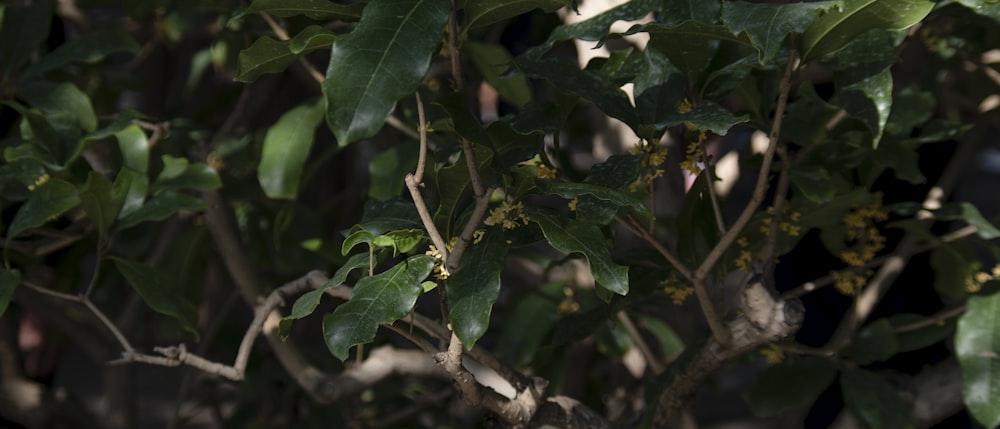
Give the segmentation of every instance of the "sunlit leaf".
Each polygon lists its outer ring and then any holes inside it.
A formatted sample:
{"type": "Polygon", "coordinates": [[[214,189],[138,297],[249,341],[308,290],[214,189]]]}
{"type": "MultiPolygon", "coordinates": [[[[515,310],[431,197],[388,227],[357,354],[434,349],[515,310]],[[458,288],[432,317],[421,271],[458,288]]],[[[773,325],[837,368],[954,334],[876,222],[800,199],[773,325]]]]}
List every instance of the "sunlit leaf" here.
{"type": "Polygon", "coordinates": [[[429,66],[432,55],[436,53],[449,16],[448,3],[436,0],[381,0],[367,5],[360,22],[354,31],[337,39],[332,46],[329,66],[323,86],[323,92],[327,100],[327,122],[342,147],[357,140],[372,136],[382,127],[385,120],[391,113],[397,101],[413,93],[422,80],[429,66]]]}
{"type": "Polygon", "coordinates": [[[955,352],[962,368],[963,388],[963,400],[970,413],[979,423],[988,428],[994,428],[1000,425],[1000,332],[997,328],[1000,323],[1000,292],[989,295],[969,296],[966,313],[959,319],[955,339],[955,352]]]}
{"type": "Polygon", "coordinates": [[[468,350],[487,332],[492,308],[498,297],[501,285],[500,274],[504,266],[504,261],[509,247],[506,243],[502,231],[498,228],[489,228],[478,244],[473,244],[463,255],[458,271],[450,275],[445,283],[450,311],[449,319],[455,333],[468,350]]]}
{"type": "Polygon", "coordinates": [[[579,253],[586,257],[589,263],[591,271],[598,285],[610,291],[620,295],[626,295],[629,289],[628,278],[628,267],[616,264],[612,261],[610,251],[603,234],[598,227],[575,220],[570,220],[568,224],[564,226],[557,215],[548,210],[528,207],[526,211],[531,221],[538,224],[549,243],[556,249],[565,253],[579,253]]]}
{"type": "Polygon", "coordinates": [[[21,278],[20,272],[3,269],[0,272],[0,317],[3,316],[10,302],[14,292],[20,282],[21,278]]]}
{"type": "Polygon", "coordinates": [[[842,48],[856,37],[873,29],[897,30],[906,28],[918,22],[926,16],[934,6],[934,2],[929,0],[844,0],[844,6],[839,10],[833,9],[820,16],[804,33],[801,44],[802,58],[807,62],[842,48]]]}
{"type": "Polygon", "coordinates": [[[75,186],[68,182],[57,179],[50,179],[34,189],[28,200],[21,206],[10,225],[7,234],[8,241],[19,233],[31,228],[41,226],[49,220],[80,204],[79,194],[75,186]]]}
{"type": "Polygon", "coordinates": [[[196,307],[181,295],[181,293],[172,286],[165,275],[141,263],[121,258],[113,258],[118,270],[138,293],[145,303],[157,312],[171,317],[180,323],[181,327],[192,334],[197,339],[199,335],[196,326],[198,316],[196,307]]]}
{"type": "Polygon", "coordinates": [[[341,304],[331,313],[323,318],[323,334],[327,345],[331,353],[342,361],[347,358],[349,348],[359,344],[371,342],[374,338],[379,325],[391,323],[409,314],[422,290],[420,282],[429,275],[434,264],[434,259],[424,255],[416,255],[377,275],[363,278],[355,286],[350,300],[341,304]]]}
{"type": "Polygon", "coordinates": [[[866,427],[874,429],[912,428],[913,424],[909,408],[903,401],[893,387],[876,374],[867,370],[854,368],[843,370],[840,377],[840,383],[844,400],[851,411],[866,427]]]}
{"type": "Polygon", "coordinates": [[[768,368],[759,375],[757,381],[742,395],[752,411],[757,417],[769,417],[813,403],[834,381],[836,374],[836,369],[830,362],[824,359],[813,357],[809,357],[798,360],[779,363],[768,368]]]}
{"type": "Polygon", "coordinates": [[[302,171],[313,144],[315,130],[322,120],[325,106],[322,98],[315,101],[298,106],[283,114],[274,125],[269,128],[264,138],[263,148],[257,174],[258,180],[266,195],[271,198],[282,199],[294,199],[298,194],[302,171]]]}

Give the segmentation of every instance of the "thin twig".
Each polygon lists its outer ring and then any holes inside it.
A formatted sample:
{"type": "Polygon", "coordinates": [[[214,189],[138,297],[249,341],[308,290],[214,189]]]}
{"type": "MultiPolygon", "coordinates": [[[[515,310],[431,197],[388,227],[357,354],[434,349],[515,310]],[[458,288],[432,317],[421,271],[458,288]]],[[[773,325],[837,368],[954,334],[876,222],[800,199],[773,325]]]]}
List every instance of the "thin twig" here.
{"type": "Polygon", "coordinates": [[[642,336],[635,325],[624,310],[617,312],[617,318],[631,338],[646,361],[653,374],[657,375],[663,372],[664,368],[663,364],[652,351],[648,344],[642,336]]]}
{"type": "Polygon", "coordinates": [[[473,243],[475,231],[478,227],[485,216],[489,205],[489,195],[493,193],[494,188],[489,188],[480,196],[476,198],[475,205],[472,213],[452,251],[451,255],[447,260],[446,266],[450,273],[458,270],[461,258],[467,248],[473,243]]]}
{"type": "Polygon", "coordinates": [[[445,241],[440,232],[437,228],[420,192],[419,187],[421,186],[427,157],[426,154],[428,150],[427,133],[424,115],[423,103],[418,91],[415,95],[418,108],[418,117],[421,122],[419,128],[419,142],[420,146],[417,166],[414,173],[407,174],[404,181],[410,194],[423,224],[431,240],[441,256],[443,261],[448,261],[448,249],[445,241]]]}
{"type": "Polygon", "coordinates": [[[900,334],[915,331],[923,328],[940,324],[949,319],[960,316],[967,310],[967,306],[964,304],[953,308],[944,310],[923,320],[897,327],[892,330],[896,334],[900,334]]]}
{"type": "Polygon", "coordinates": [[[681,262],[679,258],[662,245],[658,240],[642,227],[632,215],[628,215],[628,220],[624,219],[619,216],[615,217],[616,221],[627,228],[634,234],[642,239],[652,246],[660,255],[664,257],[683,278],[689,282],[693,282],[693,276],[691,270],[681,262]]]}
{"type": "Polygon", "coordinates": [[[766,268],[765,272],[767,278],[772,279],[775,262],[780,221],[785,217],[783,213],[785,208],[786,198],[790,185],[789,160],[784,150],[778,150],[782,155],[783,162],[772,204],[773,218],[769,227],[767,240],[766,240],[760,253],[760,260],[766,268]]]}
{"type": "Polygon", "coordinates": [[[64,293],[51,290],[27,281],[22,281],[22,284],[37,292],[64,300],[83,304],[92,314],[100,320],[100,321],[117,340],[123,349],[127,352],[134,352],[134,348],[117,327],[104,315],[102,311],[95,306],[89,299],[83,296],[64,293]]]}

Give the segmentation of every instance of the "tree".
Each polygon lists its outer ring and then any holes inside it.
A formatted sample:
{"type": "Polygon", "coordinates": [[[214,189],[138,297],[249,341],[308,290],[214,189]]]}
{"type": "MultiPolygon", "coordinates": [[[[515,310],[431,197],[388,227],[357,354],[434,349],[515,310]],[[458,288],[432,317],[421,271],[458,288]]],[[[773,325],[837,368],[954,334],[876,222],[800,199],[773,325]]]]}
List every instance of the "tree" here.
{"type": "Polygon", "coordinates": [[[196,420],[215,410],[214,427],[418,427],[467,426],[485,420],[504,427],[689,427],[728,420],[752,420],[771,426],[927,427],[949,418],[1000,426],[1000,260],[988,161],[996,152],[999,4],[982,0],[838,0],[807,2],[635,0],[588,11],[600,2],[490,0],[329,2],[324,0],[258,0],[201,6],[180,2],[107,3],[30,0],[0,5],[0,95],[4,134],[0,186],[5,234],[0,282],[1,418],[24,427],[136,427],[196,420]],[[102,392],[83,387],[80,353],[104,372],[102,392]],[[177,396],[164,412],[136,415],[137,406],[165,393],[177,396]],[[129,394],[150,373],[183,382],[156,382],[148,396],[129,394]],[[85,406],[87,398],[105,398],[104,407],[85,406]]]}

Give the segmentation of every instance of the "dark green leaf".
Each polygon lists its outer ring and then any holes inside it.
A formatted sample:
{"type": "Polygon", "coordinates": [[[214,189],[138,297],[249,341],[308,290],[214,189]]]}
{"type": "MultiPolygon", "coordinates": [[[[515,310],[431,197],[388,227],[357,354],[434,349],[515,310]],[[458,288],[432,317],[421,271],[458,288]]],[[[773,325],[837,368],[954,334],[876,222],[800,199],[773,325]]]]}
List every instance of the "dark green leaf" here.
{"type": "Polygon", "coordinates": [[[959,203],[948,203],[933,212],[936,219],[947,221],[963,221],[977,228],[976,232],[979,237],[985,240],[991,240],[1000,236],[1000,230],[995,226],[983,217],[975,205],[967,202],[961,202],[959,203]]]}
{"type": "Polygon", "coordinates": [[[74,125],[87,132],[94,131],[97,125],[97,119],[88,96],[71,83],[67,82],[57,83],[38,80],[21,83],[16,86],[16,90],[33,106],[41,110],[46,116],[50,123],[54,125],[60,122],[52,120],[56,117],[67,120],[74,125]]]}
{"type": "Polygon", "coordinates": [[[165,275],[141,263],[121,258],[113,258],[118,270],[138,293],[146,304],[159,313],[169,316],[177,320],[185,330],[193,334],[197,340],[199,335],[196,326],[198,316],[196,307],[171,286],[165,275]]]}
{"type": "Polygon", "coordinates": [[[491,44],[469,41],[464,47],[468,50],[471,59],[482,74],[487,83],[495,89],[503,99],[517,107],[522,107],[531,100],[531,90],[525,77],[517,75],[509,76],[505,75],[513,60],[505,47],[495,44],[491,44]]]}
{"type": "Polygon", "coordinates": [[[0,62],[3,66],[4,77],[11,74],[25,63],[40,44],[45,41],[49,33],[52,17],[52,1],[32,1],[30,2],[5,3],[2,26],[0,24],[0,39],[5,42],[0,44],[0,62]]]}
{"type": "Polygon", "coordinates": [[[902,89],[896,94],[893,107],[885,127],[886,133],[903,137],[909,137],[913,128],[922,127],[927,123],[934,110],[936,102],[934,95],[929,92],[917,91],[910,86],[902,89]]]}
{"type": "Polygon", "coordinates": [[[967,294],[966,281],[981,267],[981,263],[964,246],[961,242],[943,244],[933,249],[930,254],[930,264],[934,271],[934,289],[943,297],[951,299],[963,299],[967,294]]]}
{"type": "Polygon", "coordinates": [[[994,428],[1000,425],[1000,328],[1000,292],[984,296],[971,296],[968,300],[966,313],[959,319],[955,339],[955,352],[962,368],[963,384],[963,399],[968,410],[978,422],[988,428],[994,428]]]}
{"type": "Polygon", "coordinates": [[[341,255],[347,255],[356,245],[364,243],[370,245],[374,244],[375,235],[363,229],[358,229],[346,237],[341,246],[341,255]]]}
{"type": "Polygon", "coordinates": [[[847,369],[842,371],[840,381],[843,397],[847,405],[854,415],[867,427],[873,429],[905,429],[914,427],[909,408],[901,399],[894,388],[877,375],[867,370],[861,369],[847,369]]]}
{"type": "Polygon", "coordinates": [[[257,175],[259,183],[268,197],[278,199],[295,199],[298,193],[302,171],[313,144],[315,130],[323,118],[324,109],[323,98],[313,102],[298,106],[283,114],[274,125],[269,128],[264,138],[263,149],[257,175]]]}
{"type": "Polygon", "coordinates": [[[23,76],[31,76],[54,70],[74,62],[95,63],[102,60],[110,54],[121,52],[136,53],[139,49],[139,45],[128,33],[118,30],[100,30],[86,33],[61,45],[51,53],[45,56],[38,62],[30,66],[24,71],[23,76]]]}
{"type": "Polygon", "coordinates": [[[603,235],[598,227],[575,220],[571,220],[567,225],[563,226],[559,216],[547,210],[527,206],[526,211],[531,221],[538,224],[550,245],[554,248],[565,253],[580,253],[588,260],[593,277],[600,286],[619,295],[626,295],[629,289],[628,276],[628,267],[616,264],[612,261],[610,251],[603,235]]]}
{"type": "Polygon", "coordinates": [[[801,33],[806,30],[821,11],[826,11],[832,8],[842,6],[843,0],[824,1],[781,4],[763,3],[750,3],[738,1],[726,2],[722,14],[723,21],[735,35],[745,31],[754,46],[759,52],[759,64],[768,64],[775,63],[778,52],[788,33],[801,33]]]}
{"type": "Polygon", "coordinates": [[[337,35],[321,26],[316,25],[312,25],[305,28],[288,41],[288,48],[291,53],[298,54],[332,46],[337,36],[337,35]]]}
{"type": "Polygon", "coordinates": [[[361,2],[350,4],[339,4],[326,0],[254,0],[246,10],[234,17],[234,19],[242,18],[245,14],[258,13],[266,13],[280,17],[288,17],[301,15],[314,20],[332,20],[337,19],[349,21],[354,21],[361,17],[362,11],[367,3],[361,2]]]}
{"type": "Polygon", "coordinates": [[[684,73],[689,79],[689,85],[695,87],[708,66],[710,61],[717,51],[719,41],[733,42],[750,45],[750,40],[743,34],[734,36],[726,26],[709,24],[701,21],[685,21],[677,25],[655,24],[647,24],[641,28],[650,35],[650,46],[664,54],[674,66],[684,73]]]}
{"type": "Polygon", "coordinates": [[[466,18],[466,24],[465,28],[470,29],[490,25],[531,11],[539,8],[546,12],[553,12],[558,9],[573,5],[572,0],[466,0],[464,10],[466,18]]]}
{"type": "MultiPolygon", "coordinates": [[[[632,21],[641,19],[659,6],[660,0],[634,0],[617,6],[587,20],[572,24],[559,26],[554,29],[545,42],[528,50],[523,56],[538,59],[558,43],[566,40],[575,39],[590,41],[598,41],[607,37],[611,26],[617,21],[632,21]]],[[[491,0],[481,0],[486,3],[491,0]]]]}
{"type": "Polygon", "coordinates": [[[810,200],[816,203],[823,203],[833,198],[836,190],[833,182],[827,170],[821,166],[810,164],[794,164],[789,171],[789,176],[792,184],[798,192],[810,200]]]}
{"type": "Polygon", "coordinates": [[[642,60],[641,67],[634,81],[635,104],[642,124],[656,124],[663,118],[676,113],[677,109],[684,97],[687,81],[662,53],[655,49],[645,49],[641,56],[642,60]]]}
{"type": "Polygon", "coordinates": [[[337,39],[332,46],[330,63],[323,86],[323,92],[327,100],[327,120],[340,145],[345,146],[357,140],[374,135],[383,125],[398,100],[413,93],[423,79],[443,34],[449,15],[448,3],[436,0],[382,0],[368,4],[359,24],[353,32],[337,39]]]}
{"type": "Polygon", "coordinates": [[[900,351],[898,342],[892,326],[887,319],[879,319],[860,330],[854,337],[849,345],[842,350],[843,354],[860,365],[867,365],[874,362],[886,361],[900,351]]]}
{"type": "Polygon", "coordinates": [[[148,177],[144,174],[128,168],[122,168],[116,176],[113,186],[113,192],[116,200],[121,202],[120,209],[117,214],[119,219],[124,219],[136,211],[144,204],[148,189],[149,183],[148,177]]]}
{"type": "Polygon", "coordinates": [[[80,204],[98,230],[98,234],[102,241],[107,239],[108,231],[117,218],[122,206],[123,199],[116,198],[114,186],[110,180],[97,172],[89,171],[87,181],[79,191],[80,204]]]}
{"type": "Polygon", "coordinates": [[[545,181],[538,183],[540,190],[545,193],[554,194],[570,199],[583,195],[591,195],[599,199],[610,202],[619,207],[627,207],[634,212],[643,216],[651,216],[648,210],[641,201],[619,190],[588,183],[545,181]]]}
{"type": "Polygon", "coordinates": [[[397,198],[383,201],[369,200],[365,202],[364,212],[359,227],[364,230],[376,235],[384,234],[390,231],[412,229],[422,229],[423,225],[413,203],[402,199],[397,198]]]}
{"type": "Polygon", "coordinates": [[[897,43],[895,35],[887,31],[871,31],[851,41],[838,55],[835,60],[837,68],[834,75],[837,91],[831,100],[831,104],[838,105],[865,124],[872,133],[872,146],[877,147],[886,125],[893,102],[892,97],[893,81],[889,68],[895,60],[895,47],[897,43]]]}
{"type": "Polygon", "coordinates": [[[663,24],[670,25],[675,25],[687,21],[698,21],[713,24],[719,22],[721,7],[721,2],[718,0],[686,0],[682,1],[672,1],[664,2],[663,7],[663,24]]]}
{"type": "Polygon", "coordinates": [[[143,222],[152,221],[161,221],[180,211],[200,211],[207,208],[207,204],[203,201],[195,197],[174,191],[164,191],[157,194],[148,201],[122,218],[118,228],[125,229],[143,222]]]}
{"type": "Polygon", "coordinates": [[[700,130],[709,131],[719,135],[726,135],[729,129],[737,124],[746,122],[750,119],[748,115],[735,116],[723,107],[713,102],[708,101],[704,101],[688,112],[684,113],[680,113],[675,110],[669,113],[658,121],[656,125],[662,128],[677,125],[684,123],[692,127],[700,130]]]}
{"type": "MultiPolygon", "coordinates": [[[[313,313],[318,305],[322,297],[328,289],[342,285],[346,281],[349,274],[356,269],[365,268],[369,267],[369,255],[366,253],[361,253],[353,256],[339,268],[326,284],[318,288],[301,295],[294,303],[290,314],[282,318],[283,326],[287,329],[291,321],[303,318],[313,313]]],[[[284,331],[281,336],[287,336],[288,332],[284,331]]]]}
{"type": "Polygon", "coordinates": [[[188,160],[183,158],[176,158],[169,155],[163,155],[162,159],[165,166],[153,184],[153,188],[163,190],[190,189],[207,190],[219,188],[221,184],[221,180],[217,172],[209,166],[203,163],[189,164],[188,160]]]}
{"type": "Polygon", "coordinates": [[[829,132],[826,127],[839,112],[841,108],[830,104],[818,96],[812,84],[802,84],[797,91],[798,97],[788,105],[786,116],[782,124],[781,137],[795,142],[801,145],[813,145],[824,141],[829,137],[829,132]]]}
{"type": "Polygon", "coordinates": [[[31,228],[41,226],[49,220],[80,204],[79,194],[75,186],[68,182],[57,179],[49,179],[34,190],[28,200],[21,206],[10,225],[7,234],[8,241],[19,233],[31,228]]]}
{"type": "Polygon", "coordinates": [[[817,18],[804,34],[800,45],[803,59],[808,62],[843,47],[857,36],[874,29],[898,30],[906,28],[922,20],[934,6],[934,2],[927,0],[844,0],[843,9],[830,11],[817,18]]]}
{"type": "Polygon", "coordinates": [[[993,0],[957,0],[957,3],[967,7],[976,13],[990,18],[996,21],[1000,22],[1000,3],[993,0]]]}
{"type": "MultiPolygon", "coordinates": [[[[909,330],[905,332],[898,332],[896,335],[899,348],[898,352],[901,353],[922,349],[939,342],[947,338],[955,332],[955,322],[952,320],[942,321],[914,330],[909,330]]],[[[887,319],[895,331],[901,327],[920,322],[926,322],[928,319],[922,316],[904,313],[891,316],[887,319]]]]}
{"type": "Polygon", "coordinates": [[[549,282],[519,301],[513,311],[505,321],[496,349],[497,358],[517,368],[523,367],[529,364],[557,320],[559,304],[564,297],[563,291],[565,286],[565,282],[549,282]]]}
{"type": "Polygon", "coordinates": [[[419,146],[416,142],[410,141],[389,148],[373,157],[368,166],[368,171],[371,183],[369,189],[368,196],[373,199],[384,200],[398,196],[403,188],[406,175],[415,170],[416,165],[419,154],[419,146]]]}
{"type": "Polygon", "coordinates": [[[420,282],[429,275],[434,264],[434,259],[424,255],[416,255],[380,274],[360,280],[355,287],[350,300],[340,305],[323,319],[323,332],[326,343],[331,353],[342,361],[347,359],[349,347],[373,341],[378,325],[391,323],[409,314],[422,290],[420,282]]]}
{"type": "Polygon", "coordinates": [[[690,266],[696,265],[711,251],[718,239],[718,227],[716,226],[715,215],[708,192],[707,171],[703,171],[695,180],[690,189],[684,197],[683,204],[676,220],[677,242],[678,252],[683,260],[690,266]]]}
{"type": "Polygon", "coordinates": [[[5,163],[0,166],[0,193],[11,182],[18,182],[24,185],[25,187],[34,186],[39,179],[47,174],[47,172],[43,164],[34,159],[27,158],[5,163]]]}
{"type": "Polygon", "coordinates": [[[4,269],[0,271],[0,317],[3,316],[10,302],[14,292],[21,280],[21,276],[19,272],[4,269]]]}
{"type": "Polygon", "coordinates": [[[820,394],[827,389],[834,380],[836,373],[835,367],[827,360],[815,357],[807,357],[796,361],[779,363],[768,368],[761,373],[755,383],[742,395],[752,411],[758,417],[775,416],[787,411],[808,405],[815,401],[820,394]]]}
{"type": "Polygon", "coordinates": [[[462,257],[460,268],[449,276],[445,284],[450,310],[449,320],[455,333],[467,349],[471,349],[488,329],[492,307],[496,301],[500,291],[500,276],[508,249],[502,231],[498,228],[489,228],[479,243],[473,244],[462,257]]]}
{"type": "MultiPolygon", "coordinates": [[[[453,230],[457,215],[463,205],[468,203],[473,191],[467,163],[463,157],[454,164],[441,169],[437,174],[437,186],[440,200],[438,208],[433,219],[442,234],[448,237],[458,234],[453,230]]],[[[488,183],[494,174],[489,165],[493,160],[494,152],[486,146],[481,144],[475,144],[473,149],[481,178],[488,183]]]]}
{"type": "MultiPolygon", "coordinates": [[[[877,149],[872,155],[871,159],[880,166],[893,169],[897,178],[901,179],[913,184],[921,184],[927,182],[919,167],[919,158],[915,148],[911,145],[905,145],[899,141],[884,139],[877,149]]],[[[898,102],[895,106],[899,107],[898,102]]],[[[893,111],[898,110],[894,107],[893,111]]]]}

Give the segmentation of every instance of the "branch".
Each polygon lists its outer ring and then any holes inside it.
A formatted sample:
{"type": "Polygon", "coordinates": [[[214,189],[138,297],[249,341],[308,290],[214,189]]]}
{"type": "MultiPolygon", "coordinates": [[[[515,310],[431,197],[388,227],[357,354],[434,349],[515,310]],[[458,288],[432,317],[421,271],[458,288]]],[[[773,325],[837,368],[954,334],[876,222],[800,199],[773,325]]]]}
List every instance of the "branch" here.
{"type": "Polygon", "coordinates": [[[649,244],[672,265],[675,270],[688,282],[693,282],[693,275],[690,269],[681,262],[679,258],[671,252],[656,239],[650,232],[643,228],[633,216],[628,215],[628,221],[616,215],[615,220],[624,226],[637,236],[649,244]]]}

